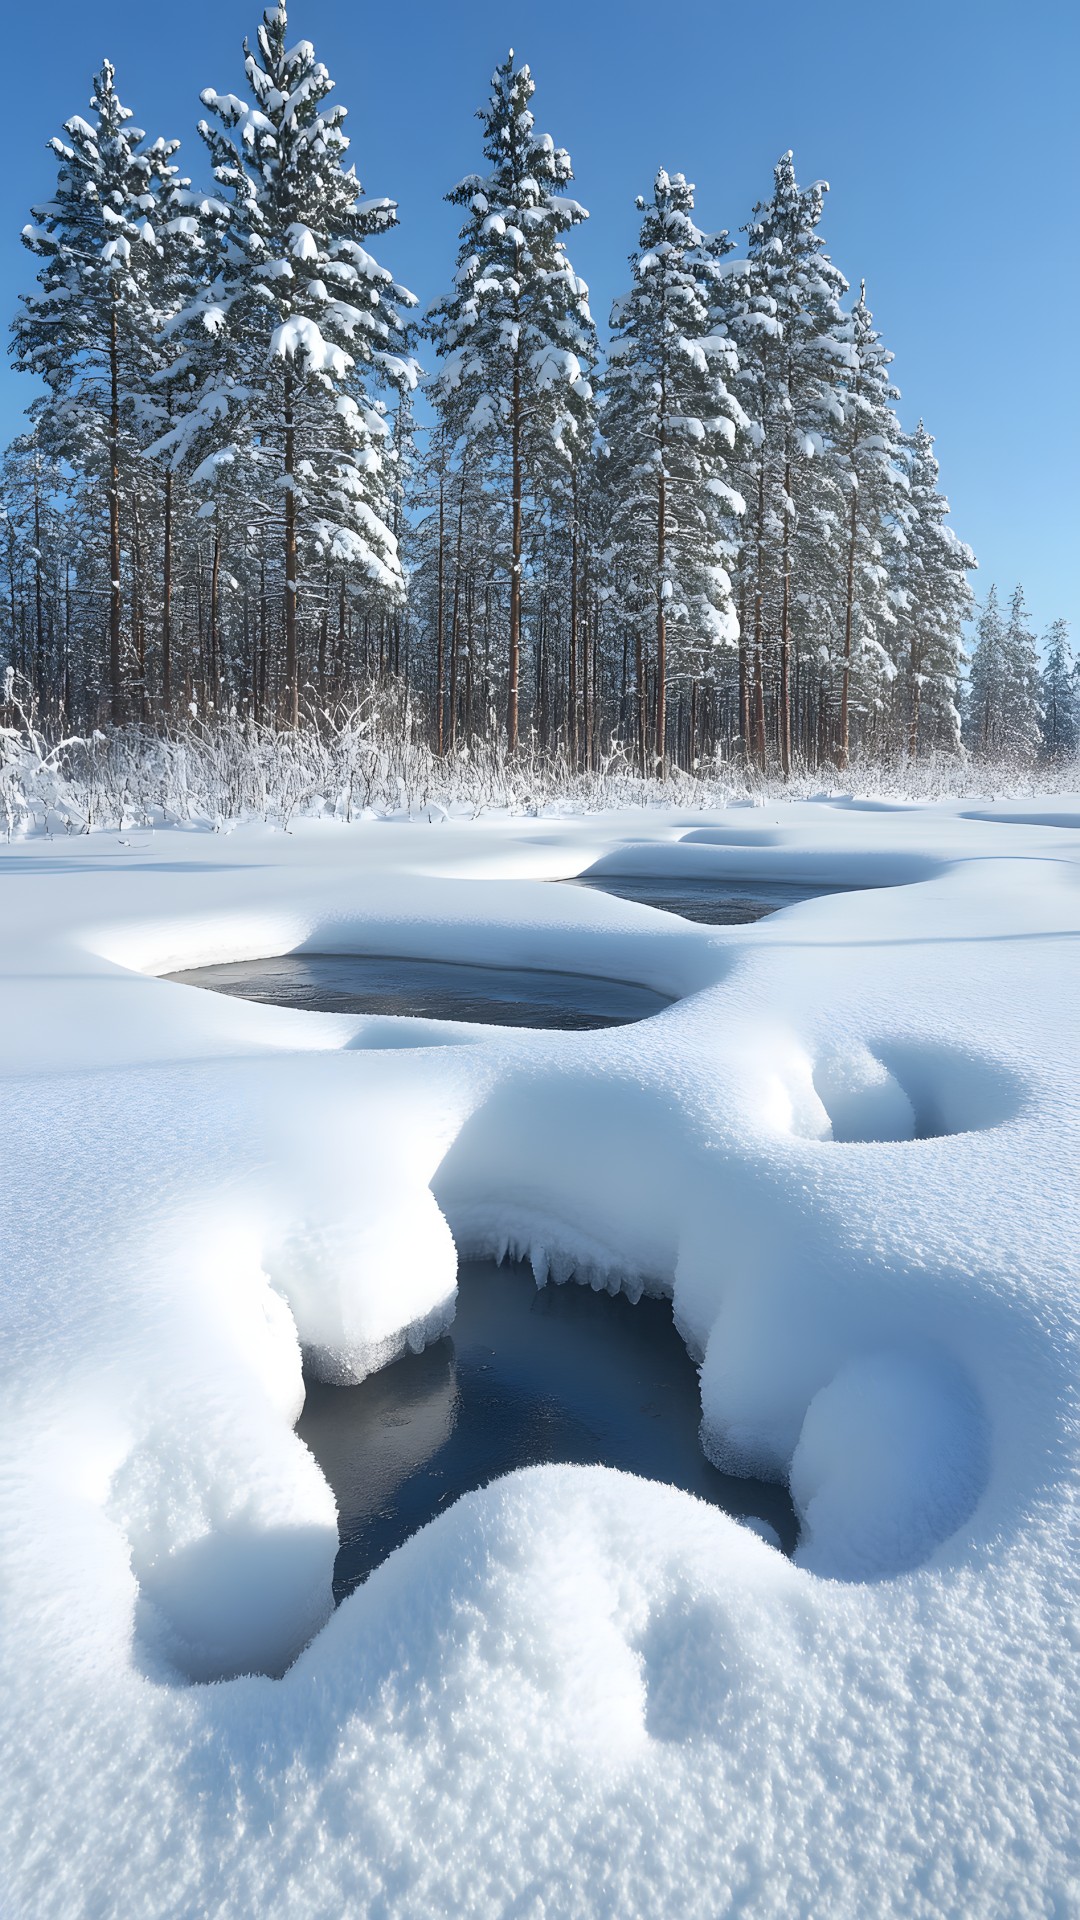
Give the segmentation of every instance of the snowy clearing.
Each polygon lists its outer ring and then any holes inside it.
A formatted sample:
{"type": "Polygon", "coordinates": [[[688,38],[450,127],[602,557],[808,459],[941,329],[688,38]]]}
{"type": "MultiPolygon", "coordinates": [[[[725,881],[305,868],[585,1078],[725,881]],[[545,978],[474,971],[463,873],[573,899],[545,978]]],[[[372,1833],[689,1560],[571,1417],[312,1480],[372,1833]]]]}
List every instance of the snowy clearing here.
{"type": "Polygon", "coordinates": [[[270,826],[32,838],[0,850],[4,1178],[3,1509],[4,1881],[14,1915],[619,1916],[1063,1915],[1077,1912],[1077,1437],[1080,797],[917,805],[832,799],[700,812],[270,826]],[[331,1615],[337,1515],[329,1486],[292,1428],[302,1405],[301,1350],[328,1380],[358,1379],[451,1323],[458,1256],[529,1256],[539,1277],[672,1294],[677,1326],[701,1369],[703,1445],[717,1465],[789,1481],[803,1527],[794,1565],[755,1532],[678,1490],[599,1468],[533,1468],[466,1496],[399,1550],[331,1615]],[[307,949],[586,972],[649,987],[675,1004],[627,1027],[560,1033],[257,1006],[154,976],[307,949]],[[855,886],[745,927],[703,927],[591,889],[549,886],[599,865],[603,871],[855,886]]]}

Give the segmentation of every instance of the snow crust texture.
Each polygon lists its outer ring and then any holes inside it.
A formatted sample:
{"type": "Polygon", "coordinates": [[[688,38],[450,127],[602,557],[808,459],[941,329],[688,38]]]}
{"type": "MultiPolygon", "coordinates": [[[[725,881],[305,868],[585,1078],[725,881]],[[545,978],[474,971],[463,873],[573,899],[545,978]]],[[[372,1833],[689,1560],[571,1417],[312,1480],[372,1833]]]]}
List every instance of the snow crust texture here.
{"type": "Polygon", "coordinates": [[[25,842],[0,852],[2,1395],[2,1880],[12,1916],[433,1916],[1017,1916],[1077,1913],[1077,1436],[1080,801],[1018,807],[804,803],[719,811],[264,828],[25,842]],[[789,1480],[803,1528],[794,1565],[765,1536],[674,1489],[597,1468],[532,1468],[459,1500],[332,1613],[335,1501],[293,1425],[303,1401],[302,1356],[327,1380],[354,1381],[452,1325],[458,1255],[527,1255],[539,1280],[670,1294],[678,1329],[701,1366],[702,1446],[723,1467],[789,1480]],[[627,1028],[569,1034],[299,1012],[214,995],[155,977],[184,967],[308,948],[578,970],[653,986],[675,1004],[627,1028]],[[544,884],[588,870],[851,885],[747,927],[708,929],[596,891],[544,884]]]}

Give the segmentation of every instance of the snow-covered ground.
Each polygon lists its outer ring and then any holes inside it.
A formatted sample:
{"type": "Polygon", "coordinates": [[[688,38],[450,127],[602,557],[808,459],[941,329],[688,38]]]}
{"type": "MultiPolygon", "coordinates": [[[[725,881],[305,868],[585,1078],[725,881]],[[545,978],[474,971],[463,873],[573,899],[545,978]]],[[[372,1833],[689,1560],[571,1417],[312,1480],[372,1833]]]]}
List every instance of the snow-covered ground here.
{"type": "Polygon", "coordinates": [[[3,1912],[19,1916],[630,1916],[1049,1915],[1079,1913],[1076,1332],[1079,1324],[1080,799],[914,806],[828,801],[698,812],[237,829],[24,841],[0,852],[0,1106],[2,1141],[3,1912]],[[542,1275],[673,1292],[677,1325],[702,1365],[703,1444],[719,1463],[790,1479],[804,1531],[794,1566],[747,1528],[676,1490],[595,1468],[536,1468],[466,1497],[396,1554],[330,1618],[336,1510],[318,1467],[291,1429],[301,1401],[301,1345],[331,1378],[355,1378],[446,1325],[454,1310],[455,1250],[526,1252],[542,1275]],[[152,977],[183,967],[308,946],[595,971],[678,996],[666,1012],[627,1028],[555,1034],[259,1007],[152,977]],[[857,884],[749,927],[710,930],[592,891],[542,885],[603,863],[611,870],[857,884]]]}

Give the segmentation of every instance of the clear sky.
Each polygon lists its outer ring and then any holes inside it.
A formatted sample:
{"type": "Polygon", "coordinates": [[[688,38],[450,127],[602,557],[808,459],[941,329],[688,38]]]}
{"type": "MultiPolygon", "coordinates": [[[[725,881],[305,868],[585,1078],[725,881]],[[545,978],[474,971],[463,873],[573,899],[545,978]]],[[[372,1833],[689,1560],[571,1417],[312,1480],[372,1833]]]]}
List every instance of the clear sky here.
{"type": "MultiPolygon", "coordinates": [[[[455,213],[440,197],[457,178],[481,164],[474,111],[486,94],[489,72],[510,44],[534,69],[537,123],[572,153],[579,196],[593,216],[572,247],[601,325],[623,281],[636,223],[633,201],[660,163],[695,180],[702,225],[737,229],[768,188],[777,155],[793,147],[800,179],[831,182],[823,229],[831,255],[852,283],[864,276],[877,321],[894,353],[904,423],[923,417],[934,435],[956,527],[980,557],[977,591],[1023,580],[1038,629],[1064,614],[1080,642],[1080,236],[1075,179],[1080,10],[1075,1],[829,0],[703,0],[496,4],[496,0],[414,0],[406,8],[335,0],[292,0],[291,35],[313,39],[349,109],[353,154],[367,191],[399,200],[402,228],[383,243],[380,256],[427,304],[446,283],[455,256],[455,213]]],[[[93,74],[104,53],[117,65],[119,91],[143,128],[184,139],[186,170],[204,182],[203,149],[195,133],[201,87],[242,90],[242,39],[258,25],[258,0],[185,0],[183,7],[148,8],[142,0],[5,0],[6,93],[0,190],[0,304],[8,314],[34,268],[17,237],[34,199],[48,195],[55,170],[44,143],[71,113],[85,110],[93,74]]],[[[16,431],[27,380],[0,367],[0,434],[16,431]]]]}

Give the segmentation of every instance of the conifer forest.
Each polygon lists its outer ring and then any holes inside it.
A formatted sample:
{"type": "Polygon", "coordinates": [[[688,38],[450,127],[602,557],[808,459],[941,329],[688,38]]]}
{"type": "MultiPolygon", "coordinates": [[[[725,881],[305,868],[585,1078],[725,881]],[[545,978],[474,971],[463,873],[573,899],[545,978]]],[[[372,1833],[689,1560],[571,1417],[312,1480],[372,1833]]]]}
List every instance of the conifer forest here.
{"type": "Polygon", "coordinates": [[[193,724],[326,729],[363,699],[434,754],[466,760],[487,742],[583,772],[611,762],[649,776],[731,762],[773,773],[958,752],[1015,760],[1072,756],[1078,743],[1078,683],[1066,626],[1033,634],[1021,590],[973,598],[974,554],[952,527],[929,426],[898,399],[889,350],[863,283],[831,260],[824,237],[825,183],[800,184],[792,153],[782,154],[758,204],[723,230],[683,174],[659,168],[637,207],[640,234],[602,343],[573,251],[586,210],[576,197],[571,157],[542,127],[529,68],[512,54],[496,69],[478,119],[476,171],[446,188],[461,225],[456,260],[435,263],[426,307],[379,263],[380,240],[399,218],[395,201],[365,195],[330,74],[278,7],[268,9],[234,76],[238,92],[203,92],[198,159],[139,127],[105,61],[89,102],[51,141],[53,186],[24,229],[29,284],[13,323],[12,355],[35,397],[0,469],[0,722],[32,716],[46,736],[119,727],[161,737],[193,724]]]}

